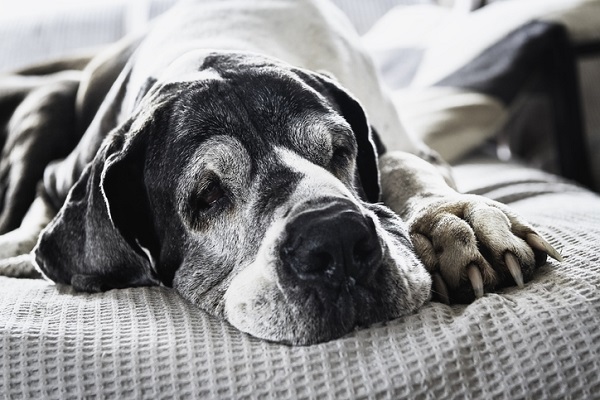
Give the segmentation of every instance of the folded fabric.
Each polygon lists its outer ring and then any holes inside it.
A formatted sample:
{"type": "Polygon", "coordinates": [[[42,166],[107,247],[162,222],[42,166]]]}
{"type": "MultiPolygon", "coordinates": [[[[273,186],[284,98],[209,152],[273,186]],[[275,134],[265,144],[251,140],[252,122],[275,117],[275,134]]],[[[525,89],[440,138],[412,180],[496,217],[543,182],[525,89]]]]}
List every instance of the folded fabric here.
{"type": "Polygon", "coordinates": [[[527,84],[536,71],[541,71],[555,87],[548,89],[557,101],[549,118],[564,118],[558,122],[558,130],[569,129],[569,135],[557,139],[557,146],[565,151],[560,161],[567,171],[566,176],[580,180],[577,175],[586,174],[588,166],[582,137],[573,45],[600,41],[600,0],[508,0],[493,3],[468,14],[436,5],[402,6],[391,9],[364,37],[364,43],[374,56],[385,81],[392,88],[393,96],[408,129],[438,151],[446,160],[455,161],[479,146],[494,135],[503,126],[527,84]]]}

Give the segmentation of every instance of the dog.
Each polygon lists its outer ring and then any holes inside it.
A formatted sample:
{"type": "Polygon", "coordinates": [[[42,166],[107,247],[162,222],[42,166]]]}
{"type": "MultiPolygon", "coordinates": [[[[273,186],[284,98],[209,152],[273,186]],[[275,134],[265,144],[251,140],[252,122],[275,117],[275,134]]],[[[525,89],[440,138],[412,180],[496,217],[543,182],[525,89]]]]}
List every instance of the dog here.
{"type": "Polygon", "coordinates": [[[356,328],[415,312],[432,297],[445,302],[469,302],[494,289],[517,284],[521,288],[548,256],[562,257],[519,216],[504,205],[479,196],[457,193],[446,163],[407,133],[353,27],[336,7],[322,0],[206,0],[181,2],[152,24],[147,32],[128,37],[92,58],[67,59],[32,67],[4,77],[0,86],[0,122],[5,127],[1,165],[0,268],[5,275],[22,276],[40,273],[49,280],[86,292],[152,285],[170,286],[193,304],[259,339],[304,346],[337,338],[356,328]]]}

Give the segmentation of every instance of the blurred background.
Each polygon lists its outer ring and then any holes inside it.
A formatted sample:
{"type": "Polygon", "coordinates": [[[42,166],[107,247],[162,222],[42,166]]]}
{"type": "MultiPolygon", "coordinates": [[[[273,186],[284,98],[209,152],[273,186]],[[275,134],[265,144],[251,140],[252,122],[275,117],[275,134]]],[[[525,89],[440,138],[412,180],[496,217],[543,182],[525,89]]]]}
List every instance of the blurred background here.
{"type": "MultiPolygon", "coordinates": [[[[600,0],[333,0],[347,15],[364,39],[364,44],[373,55],[409,129],[453,163],[476,151],[484,151],[497,158],[516,160],[563,176],[596,190],[600,188],[600,24],[600,0]]],[[[0,73],[58,57],[101,48],[129,33],[144,29],[151,20],[172,6],[176,0],[0,0],[0,73]]]]}

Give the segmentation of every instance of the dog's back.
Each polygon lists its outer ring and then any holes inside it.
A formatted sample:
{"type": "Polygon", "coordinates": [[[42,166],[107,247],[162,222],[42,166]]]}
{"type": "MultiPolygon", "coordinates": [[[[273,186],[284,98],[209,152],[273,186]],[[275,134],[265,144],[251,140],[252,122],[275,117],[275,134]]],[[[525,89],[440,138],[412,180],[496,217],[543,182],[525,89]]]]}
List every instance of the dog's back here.
{"type": "MultiPolygon", "coordinates": [[[[189,68],[189,63],[185,61],[186,54],[201,49],[215,49],[259,53],[309,70],[329,73],[354,95],[366,109],[370,122],[389,149],[416,152],[418,148],[406,133],[391,102],[380,82],[371,59],[360,47],[360,38],[345,15],[331,3],[317,0],[197,0],[181,2],[157,21],[138,49],[135,57],[149,62],[137,62],[132,70],[130,88],[142,87],[149,75],[160,79],[160,75],[182,76],[181,68],[189,68]]],[[[135,98],[126,99],[126,106],[134,104],[135,98]]]]}

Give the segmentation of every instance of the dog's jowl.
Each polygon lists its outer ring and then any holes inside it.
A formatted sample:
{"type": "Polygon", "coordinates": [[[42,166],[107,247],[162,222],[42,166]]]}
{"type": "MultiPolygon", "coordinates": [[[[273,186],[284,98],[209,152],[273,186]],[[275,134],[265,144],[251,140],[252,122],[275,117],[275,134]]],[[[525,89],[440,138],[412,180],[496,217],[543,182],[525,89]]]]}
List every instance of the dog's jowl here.
{"type": "Polygon", "coordinates": [[[461,194],[454,189],[449,169],[434,153],[407,135],[357,36],[339,11],[325,1],[252,0],[246,1],[184,1],[162,17],[142,36],[126,39],[98,54],[80,72],[57,72],[56,67],[79,67],[80,63],[43,65],[4,78],[21,89],[0,99],[7,136],[1,164],[2,234],[0,240],[1,272],[14,275],[32,274],[34,265],[47,279],[87,292],[151,285],[167,285],[202,309],[259,338],[294,344],[310,344],[339,337],[358,327],[416,312],[432,295],[444,302],[470,301],[495,288],[511,285],[523,286],[547,255],[561,258],[536,232],[508,207],[481,197],[461,194]],[[44,102],[43,91],[50,91],[75,117],[58,121],[44,102]],[[62,145],[38,158],[36,154],[58,139],[62,145]],[[49,120],[48,124],[26,124],[28,117],[49,120]],[[9,157],[8,147],[20,150],[9,157]]]}

